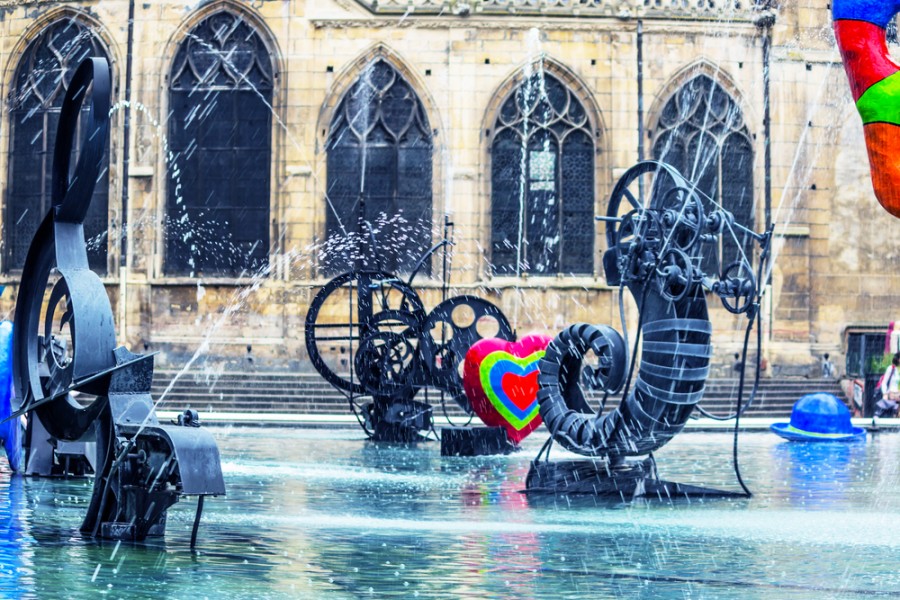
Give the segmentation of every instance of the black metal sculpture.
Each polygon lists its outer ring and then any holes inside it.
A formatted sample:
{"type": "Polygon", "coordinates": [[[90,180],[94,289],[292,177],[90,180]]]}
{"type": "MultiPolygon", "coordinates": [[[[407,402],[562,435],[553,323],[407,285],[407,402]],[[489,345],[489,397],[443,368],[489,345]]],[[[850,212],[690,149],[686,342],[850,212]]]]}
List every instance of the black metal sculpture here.
{"type": "Polygon", "coordinates": [[[63,441],[76,441],[96,432],[97,464],[92,497],[81,530],[92,537],[139,540],[164,533],[167,509],[183,495],[199,495],[198,507],[192,540],[194,545],[204,495],[224,495],[225,489],[217,446],[210,433],[199,428],[196,412],[186,411],[177,425],[162,425],[156,418],[150,392],[153,369],[152,355],[137,355],[117,346],[113,315],[103,282],[89,267],[83,225],[109,138],[110,72],[106,59],[84,59],[72,78],[60,114],[53,165],[52,206],[33,238],[25,263],[15,311],[14,352],[15,389],[22,406],[12,416],[34,413],[52,437],[63,441]],[[90,113],[81,118],[82,142],[76,167],[70,172],[70,162],[79,114],[86,97],[90,95],[90,113]]]}
{"type": "MultiPolygon", "coordinates": [[[[453,224],[445,220],[444,239],[423,255],[405,282],[396,274],[375,270],[359,269],[339,275],[327,283],[317,294],[310,305],[305,322],[306,347],[313,366],[332,386],[345,393],[366,434],[375,440],[409,442],[420,438],[419,432],[433,429],[433,411],[430,403],[413,400],[418,391],[431,387],[450,397],[470,416],[473,412],[463,389],[460,368],[469,348],[483,336],[514,340],[515,335],[507,319],[499,308],[484,299],[469,294],[447,298],[448,280],[447,248],[452,244],[446,233],[453,224]],[[430,257],[444,248],[443,300],[429,314],[411,284],[430,257]],[[346,348],[349,373],[339,374],[323,357],[324,349],[338,346],[346,348]],[[332,307],[342,307],[348,321],[335,323],[332,307]],[[371,397],[372,401],[363,406],[358,405],[359,397],[371,397]],[[460,317],[460,308],[469,314],[464,322],[460,317]],[[485,327],[486,322],[493,322],[493,328],[485,327]]],[[[370,243],[369,253],[378,256],[373,234],[370,243]]],[[[367,223],[361,223],[360,230],[371,230],[367,223]]]]}
{"type": "Polygon", "coordinates": [[[638,340],[630,364],[627,340],[610,326],[581,324],[569,326],[552,342],[540,364],[538,401],[541,415],[554,440],[572,452],[601,459],[597,461],[534,462],[527,479],[528,490],[618,495],[687,493],[691,494],[722,493],[659,481],[651,453],[680,432],[702,397],[709,371],[712,325],[708,316],[704,288],[718,295],[729,312],[748,315],[751,325],[758,315],[762,269],[767,257],[771,230],[759,235],[734,222],[734,218],[666,164],[650,161],[639,163],[624,174],[612,193],[606,220],[608,249],[602,258],[608,283],[629,289],[639,309],[638,337],[644,336],[640,363],[636,366],[638,340]],[[748,256],[723,268],[717,281],[705,275],[703,245],[735,232],[758,243],[763,250],[755,276],[748,256]],[[596,413],[586,404],[582,385],[612,395],[624,389],[620,405],[608,414],[596,413]],[[628,462],[626,457],[651,455],[644,461],[628,462]],[[638,373],[632,387],[630,377],[635,365],[638,373]]]}

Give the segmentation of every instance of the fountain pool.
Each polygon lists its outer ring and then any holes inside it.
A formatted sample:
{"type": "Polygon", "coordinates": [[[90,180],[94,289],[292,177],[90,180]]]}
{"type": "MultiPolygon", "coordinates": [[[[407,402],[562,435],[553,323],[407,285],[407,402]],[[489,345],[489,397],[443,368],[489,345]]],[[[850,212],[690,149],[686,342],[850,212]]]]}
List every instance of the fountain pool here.
{"type": "MultiPolygon", "coordinates": [[[[629,503],[558,497],[530,499],[521,493],[529,464],[545,438],[538,434],[524,441],[524,451],[505,457],[441,458],[438,442],[411,448],[367,443],[361,431],[251,428],[212,428],[221,449],[228,496],[207,501],[196,555],[188,549],[194,507],[187,501],[170,508],[167,538],[134,544],[82,539],[78,531],[91,488],[90,481],[12,478],[4,463],[0,470],[0,597],[138,598],[453,598],[860,598],[876,595],[900,595],[898,518],[900,514],[900,435],[882,432],[856,444],[803,444],[786,442],[769,433],[746,433],[740,439],[742,474],[755,494],[752,499],[629,503]]],[[[661,477],[676,481],[738,490],[730,462],[731,434],[685,432],[657,454],[661,477]]],[[[554,447],[554,458],[566,454],[554,447]]]]}

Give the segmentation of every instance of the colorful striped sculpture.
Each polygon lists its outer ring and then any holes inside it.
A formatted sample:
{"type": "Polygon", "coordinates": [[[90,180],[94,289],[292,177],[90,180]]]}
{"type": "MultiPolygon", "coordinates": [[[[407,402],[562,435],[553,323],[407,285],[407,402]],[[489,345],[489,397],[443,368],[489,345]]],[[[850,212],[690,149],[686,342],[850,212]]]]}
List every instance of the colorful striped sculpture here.
{"type": "Polygon", "coordinates": [[[900,217],[900,74],[900,67],[889,56],[886,41],[886,27],[900,9],[900,0],[834,0],[832,7],[835,34],[859,113],[862,117],[875,195],[882,206],[895,217],[900,217]]]}
{"type": "Polygon", "coordinates": [[[463,371],[463,384],[466,395],[474,411],[488,427],[502,427],[506,429],[508,439],[516,446],[542,423],[537,396],[538,364],[553,338],[543,335],[532,334],[524,337],[519,342],[511,342],[504,339],[492,338],[481,339],[473,344],[466,354],[463,371]]]}

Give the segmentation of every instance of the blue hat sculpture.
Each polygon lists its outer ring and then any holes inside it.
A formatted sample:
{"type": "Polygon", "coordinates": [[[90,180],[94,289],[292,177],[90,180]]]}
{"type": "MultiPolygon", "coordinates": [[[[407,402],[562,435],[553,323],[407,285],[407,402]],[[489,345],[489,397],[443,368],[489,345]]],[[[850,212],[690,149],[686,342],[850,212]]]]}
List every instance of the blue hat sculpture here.
{"type": "Polygon", "coordinates": [[[862,428],[854,427],[851,422],[851,416],[847,407],[834,395],[821,392],[803,396],[794,404],[789,423],[774,423],[769,427],[773,432],[788,440],[795,441],[851,441],[865,439],[866,431],[862,428]]]}

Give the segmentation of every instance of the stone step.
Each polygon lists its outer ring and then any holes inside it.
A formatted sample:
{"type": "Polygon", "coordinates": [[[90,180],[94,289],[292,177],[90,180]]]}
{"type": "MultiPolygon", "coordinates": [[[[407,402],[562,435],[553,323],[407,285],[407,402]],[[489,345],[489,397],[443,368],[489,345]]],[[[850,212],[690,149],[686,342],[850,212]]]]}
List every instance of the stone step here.
{"type": "MultiPolygon", "coordinates": [[[[336,415],[351,414],[349,407],[317,407],[311,408],[305,407],[295,410],[289,410],[282,406],[254,406],[251,411],[255,414],[291,414],[314,415],[336,415]]],[[[198,411],[202,420],[203,415],[224,412],[248,412],[245,406],[228,406],[216,407],[212,410],[201,406],[167,407],[161,410],[174,410],[178,412],[187,408],[192,408],[198,411]]],[[[777,418],[789,419],[790,411],[762,410],[751,409],[744,413],[744,417],[777,418]]],[[[452,410],[448,408],[446,414],[451,417],[465,417],[460,409],[452,410]]],[[[444,412],[438,407],[434,407],[434,417],[437,422],[444,418],[444,412]]],[[[709,411],[715,414],[724,416],[731,413],[731,411],[709,411]]],[[[696,413],[698,417],[702,415],[696,413]]]]}
{"type": "MultiPolygon", "coordinates": [[[[256,406],[283,406],[287,410],[297,410],[301,407],[347,407],[348,401],[343,398],[272,398],[268,397],[244,398],[227,398],[223,399],[198,396],[180,396],[176,397],[167,397],[160,406],[176,408],[181,407],[212,407],[223,411],[223,406],[230,406],[228,410],[245,408],[249,410],[256,406]]],[[[782,413],[790,413],[794,402],[773,402],[758,398],[750,405],[750,411],[754,412],[759,410],[776,411],[782,413]]],[[[707,399],[701,402],[701,406],[708,411],[719,413],[730,413],[736,408],[736,403],[729,401],[718,401],[707,399]]],[[[429,403],[433,406],[440,407],[440,401],[436,398],[430,398],[429,403]]],[[[607,402],[607,408],[611,410],[618,405],[618,402],[607,402]]],[[[599,406],[599,402],[590,402],[590,406],[595,407],[599,406]]],[[[368,399],[358,399],[357,403],[365,403],[368,399]]],[[[447,406],[455,405],[451,400],[447,400],[447,406]]]]}
{"type": "MultiPolygon", "coordinates": [[[[243,412],[303,414],[350,414],[348,399],[316,373],[229,372],[214,376],[192,372],[182,374],[171,370],[156,371],[152,389],[153,397],[159,399],[174,377],[178,378],[166,395],[162,408],[180,410],[191,407],[203,412],[243,412]]],[[[782,418],[789,415],[794,402],[803,394],[820,391],[832,393],[844,399],[840,386],[836,381],[799,378],[769,378],[760,380],[757,396],[745,415],[756,417],[782,418]]],[[[735,408],[739,383],[738,378],[708,380],[701,406],[707,411],[721,415],[730,414],[735,408]]],[[[453,417],[463,417],[463,412],[451,399],[447,399],[446,409],[441,409],[439,392],[429,389],[428,400],[433,407],[436,420],[442,418],[444,410],[453,417]]],[[[598,407],[602,393],[590,392],[586,395],[591,406],[598,407]]],[[[614,410],[620,399],[613,395],[607,400],[606,411],[614,410]]],[[[753,380],[745,381],[743,400],[747,401],[752,390],[753,380]]],[[[367,403],[369,398],[356,398],[358,404],[367,403]]],[[[426,395],[421,392],[416,398],[423,401],[426,395]]]]}
{"type": "MultiPolygon", "coordinates": [[[[200,399],[190,399],[184,398],[160,403],[159,409],[182,410],[188,408],[194,408],[202,412],[217,411],[227,412],[238,411],[255,411],[264,410],[274,412],[297,413],[341,413],[350,409],[347,401],[283,401],[250,400],[232,401],[204,401],[200,399]]],[[[756,416],[762,413],[772,413],[776,416],[790,414],[791,404],[776,404],[757,402],[751,405],[746,414],[756,416]]],[[[702,402],[701,406],[707,411],[717,414],[730,414],[735,408],[733,403],[702,402]]],[[[446,412],[453,414],[462,414],[461,410],[455,403],[446,402],[446,412]]],[[[443,411],[439,401],[430,402],[436,413],[443,411]]],[[[618,404],[614,402],[607,402],[606,411],[614,410],[618,404]]],[[[369,398],[360,398],[356,403],[362,405],[369,401],[369,398]]],[[[596,403],[591,407],[597,407],[596,403]]]]}
{"type": "MultiPolygon", "coordinates": [[[[188,390],[180,393],[169,393],[164,400],[178,397],[204,399],[211,401],[264,399],[273,401],[281,399],[287,401],[316,400],[328,402],[346,400],[347,396],[334,390],[321,394],[297,393],[264,394],[256,393],[246,393],[234,394],[212,393],[196,390],[188,390]]],[[[797,398],[785,396],[776,396],[760,393],[754,399],[755,403],[761,401],[792,404],[797,398]]],[[[727,404],[736,402],[736,396],[703,395],[703,402],[711,402],[727,404]]],[[[415,398],[427,399],[431,402],[440,402],[441,394],[435,391],[424,392],[420,391],[415,398]]],[[[589,403],[598,403],[603,399],[601,394],[587,394],[586,397],[589,403]]],[[[618,404],[620,396],[610,396],[607,400],[607,404],[618,404]]],[[[443,396],[448,402],[453,400],[448,393],[443,396]]],[[[743,402],[748,401],[750,395],[744,395],[743,402]]],[[[369,395],[356,395],[356,397],[366,397],[369,395]]],[[[156,400],[161,399],[157,395],[156,400]]]]}
{"type": "MultiPolygon", "coordinates": [[[[240,398],[263,397],[277,398],[342,397],[341,393],[328,385],[308,386],[274,386],[218,385],[213,387],[182,383],[169,389],[164,385],[154,384],[151,389],[153,396],[158,399],[165,393],[167,397],[177,397],[240,398]]],[[[757,398],[773,402],[785,402],[791,404],[806,393],[817,392],[828,392],[843,397],[842,390],[837,386],[828,388],[822,387],[791,390],[787,389],[758,389],[757,398]]],[[[737,389],[706,388],[704,398],[708,401],[712,400],[737,401],[737,389]]],[[[743,397],[745,401],[749,398],[752,388],[744,388],[743,397]]],[[[586,395],[590,398],[600,398],[602,394],[590,392],[586,395]]]]}
{"type": "MultiPolygon", "coordinates": [[[[324,382],[323,378],[317,373],[273,373],[252,371],[254,372],[228,372],[217,375],[210,375],[202,373],[188,372],[179,376],[179,381],[208,382],[212,384],[219,382],[316,382],[324,382]]],[[[797,387],[824,386],[828,387],[837,385],[836,381],[828,380],[793,377],[791,378],[760,378],[760,387],[797,387]]],[[[738,378],[722,378],[720,379],[709,379],[707,387],[738,385],[738,378]]],[[[155,375],[155,381],[168,382],[180,372],[169,370],[156,370],[155,375]]],[[[747,378],[746,384],[752,384],[752,378],[747,378]]],[[[349,379],[349,374],[342,374],[341,377],[349,379]]]]}
{"type": "Polygon", "coordinates": [[[218,396],[222,395],[231,396],[251,395],[292,396],[320,395],[324,396],[339,395],[338,391],[331,387],[311,388],[297,388],[293,387],[275,388],[244,388],[230,387],[210,388],[195,386],[175,386],[169,389],[164,386],[153,385],[150,392],[156,397],[164,393],[169,395],[186,393],[197,394],[204,394],[212,396],[218,396]]]}
{"type": "MultiPolygon", "coordinates": [[[[181,378],[173,384],[173,388],[183,388],[187,387],[213,389],[252,389],[256,388],[271,389],[331,389],[331,385],[323,380],[309,381],[304,380],[284,381],[256,380],[220,380],[211,382],[197,381],[181,378]]],[[[759,391],[782,391],[791,393],[822,390],[840,390],[838,383],[826,384],[815,382],[806,382],[801,384],[783,385],[759,385],[759,391]]],[[[719,393],[737,391],[738,384],[725,384],[717,382],[710,382],[705,389],[707,393],[719,393]]],[[[154,389],[165,389],[171,382],[167,380],[158,378],[153,381],[154,389]]],[[[748,382],[745,386],[745,390],[752,390],[752,382],[748,382]]]]}
{"type": "MultiPolygon", "coordinates": [[[[211,398],[234,397],[238,398],[251,397],[299,398],[310,397],[343,397],[340,392],[330,387],[318,388],[229,388],[211,389],[195,386],[178,386],[169,390],[166,396],[203,396],[211,398]]],[[[757,398],[764,398],[775,401],[795,402],[802,394],[778,390],[761,390],[756,393],[757,398]]],[[[705,390],[704,399],[729,400],[737,401],[737,393],[733,391],[726,392],[713,390],[705,390]]],[[[161,396],[166,388],[154,385],[151,389],[151,393],[157,398],[161,396]]],[[[590,392],[586,396],[592,398],[601,398],[603,394],[590,392]]],[[[750,390],[745,390],[743,396],[745,401],[750,397],[750,390]]],[[[839,389],[817,391],[827,391],[842,396],[839,389]]]]}
{"type": "MultiPolygon", "coordinates": [[[[256,385],[220,383],[212,386],[200,383],[184,382],[177,382],[169,391],[204,391],[208,393],[227,393],[231,394],[239,392],[264,393],[290,393],[307,392],[338,393],[331,385],[324,382],[316,385],[308,384],[293,385],[281,384],[256,385]]],[[[817,391],[841,392],[840,385],[832,386],[812,386],[793,388],[774,387],[770,388],[759,387],[758,394],[777,395],[792,397],[817,391]]],[[[706,396],[737,396],[738,387],[725,387],[709,386],[703,391],[706,396]]],[[[168,388],[167,384],[160,382],[153,382],[152,387],[153,392],[160,392],[168,388]]],[[[744,396],[752,392],[752,386],[744,386],[744,396]]],[[[602,392],[588,391],[589,394],[602,394],[602,392]]]]}
{"type": "MultiPolygon", "coordinates": [[[[224,384],[233,385],[239,384],[262,385],[315,385],[328,384],[320,375],[295,374],[272,376],[252,373],[241,375],[234,374],[211,377],[189,374],[178,377],[176,383],[187,383],[201,385],[220,385],[224,384]]],[[[835,380],[793,378],[789,379],[761,379],[758,386],[762,389],[780,388],[838,387],[839,382],[835,380]]],[[[706,387],[738,387],[739,379],[709,379],[706,387]]],[[[161,384],[167,384],[174,379],[174,375],[164,372],[155,372],[154,383],[161,384]]],[[[745,385],[753,385],[753,379],[747,379],[745,385]]],[[[348,375],[341,378],[349,380],[348,375]]]]}

